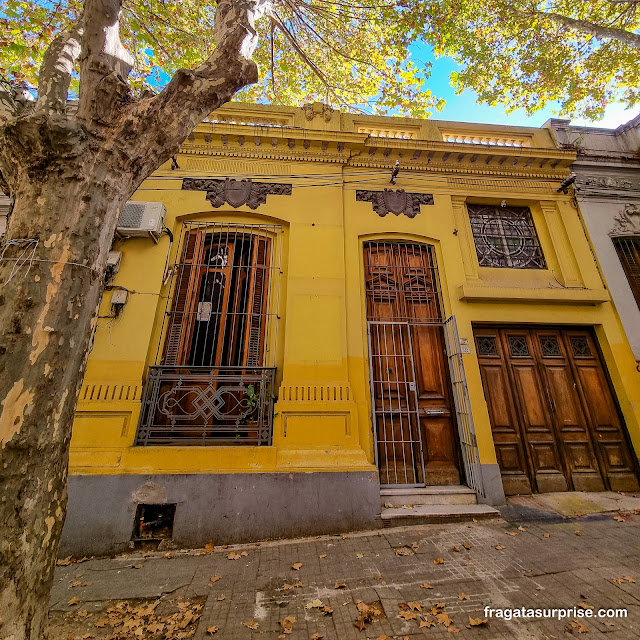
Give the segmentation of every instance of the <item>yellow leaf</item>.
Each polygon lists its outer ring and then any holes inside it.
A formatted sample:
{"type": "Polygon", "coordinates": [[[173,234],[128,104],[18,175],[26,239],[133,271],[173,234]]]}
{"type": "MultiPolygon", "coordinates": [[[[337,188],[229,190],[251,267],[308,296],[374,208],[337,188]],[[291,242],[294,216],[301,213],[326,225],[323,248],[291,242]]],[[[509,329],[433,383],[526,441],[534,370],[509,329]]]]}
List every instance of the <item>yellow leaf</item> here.
{"type": "Polygon", "coordinates": [[[205,550],[210,551],[214,551],[215,547],[215,545],[212,540],[211,542],[206,543],[204,547],[205,550]]]}
{"type": "Polygon", "coordinates": [[[518,530],[522,532],[524,532],[527,530],[522,526],[518,526],[518,530]]]}
{"type": "Polygon", "coordinates": [[[322,616],[323,615],[330,615],[333,613],[333,609],[327,605],[324,605],[321,609],[322,616]]]}
{"type": "Polygon", "coordinates": [[[499,550],[503,550],[507,548],[503,545],[499,544],[495,546],[495,549],[499,550]]]}
{"type": "Polygon", "coordinates": [[[581,531],[577,530],[575,533],[576,537],[577,536],[583,537],[581,536],[583,535],[581,531]]]}
{"type": "Polygon", "coordinates": [[[289,590],[293,589],[293,586],[290,584],[285,583],[284,585],[283,583],[283,590],[289,590]]]}
{"type": "Polygon", "coordinates": [[[549,538],[551,537],[549,533],[544,533],[543,536],[543,538],[549,538]]]}
{"type": "Polygon", "coordinates": [[[72,606],[76,605],[79,603],[79,599],[77,597],[73,597],[68,601],[67,605],[72,606]]]}
{"type": "Polygon", "coordinates": [[[434,560],[433,559],[433,564],[437,564],[436,565],[440,564],[444,564],[444,559],[439,557],[434,560]]]}
{"type": "Polygon", "coordinates": [[[57,566],[67,566],[71,564],[71,556],[65,557],[67,558],[57,560],[56,563],[57,566]]]}
{"type": "Polygon", "coordinates": [[[347,587],[348,586],[344,583],[335,583],[334,588],[335,589],[346,589],[347,587]]]}
{"type": "Polygon", "coordinates": [[[218,630],[219,632],[219,627],[215,625],[211,626],[212,627],[207,628],[207,633],[211,635],[215,634],[218,630]]]}
{"type": "Polygon", "coordinates": [[[395,554],[398,556],[410,556],[415,555],[415,551],[409,547],[403,546],[404,547],[399,547],[394,549],[395,554]]]}
{"type": "Polygon", "coordinates": [[[324,604],[320,599],[316,599],[306,604],[305,607],[306,609],[321,608],[325,605],[324,604]]]}
{"type": "Polygon", "coordinates": [[[292,569],[296,570],[297,572],[302,567],[302,563],[298,562],[292,565],[292,569]]]}
{"type": "Polygon", "coordinates": [[[626,582],[624,578],[612,578],[611,581],[616,584],[623,584],[626,582]]]}
{"type": "Polygon", "coordinates": [[[135,565],[130,565],[131,568],[137,569],[141,569],[143,566],[143,564],[133,564],[135,565]]]}
{"type": "Polygon", "coordinates": [[[243,550],[240,554],[241,556],[246,557],[249,555],[248,552],[244,551],[243,550]]]}
{"type": "Polygon", "coordinates": [[[217,598],[217,601],[222,601],[226,599],[226,596],[224,594],[220,594],[217,598]]]}
{"type": "Polygon", "coordinates": [[[461,629],[453,627],[448,627],[447,630],[450,633],[459,633],[461,629]]]}
{"type": "Polygon", "coordinates": [[[427,583],[426,582],[420,585],[420,587],[424,589],[433,589],[433,587],[427,583]]]}
{"type": "Polygon", "coordinates": [[[415,613],[410,611],[402,611],[399,613],[399,617],[403,618],[405,621],[412,620],[417,620],[419,616],[415,613]]]}
{"type": "Polygon", "coordinates": [[[253,630],[257,630],[259,625],[259,623],[254,621],[251,621],[247,622],[243,622],[242,625],[253,630]]]}
{"type": "Polygon", "coordinates": [[[436,625],[434,621],[430,619],[425,617],[420,622],[419,627],[422,628],[429,628],[436,625]]]}
{"type": "Polygon", "coordinates": [[[464,542],[463,545],[464,548],[468,550],[469,550],[473,547],[472,546],[469,542],[464,542]]]}
{"type": "Polygon", "coordinates": [[[595,607],[585,602],[581,602],[578,606],[585,610],[587,610],[594,609],[595,607]]]}
{"type": "Polygon", "coordinates": [[[327,556],[327,554],[323,554],[318,557],[321,559],[326,558],[327,556]]]}
{"type": "Polygon", "coordinates": [[[321,640],[325,637],[321,634],[316,632],[312,635],[310,640],[321,640]]]}
{"type": "Polygon", "coordinates": [[[473,627],[476,626],[485,626],[489,623],[487,618],[481,619],[483,618],[475,618],[469,617],[469,626],[473,627]]]}
{"type": "Polygon", "coordinates": [[[293,586],[299,588],[303,587],[303,583],[300,581],[298,581],[294,583],[293,586]]]}
{"type": "Polygon", "coordinates": [[[234,552],[230,552],[227,557],[227,559],[234,560],[240,559],[241,555],[234,552]]]}
{"type": "Polygon", "coordinates": [[[213,584],[221,579],[223,577],[220,575],[210,576],[210,583],[213,584]]]}
{"type": "Polygon", "coordinates": [[[437,620],[439,624],[442,624],[446,627],[448,627],[453,623],[453,619],[446,613],[443,612],[441,613],[436,614],[436,620],[437,620]]]}
{"type": "Polygon", "coordinates": [[[356,554],[356,558],[363,558],[364,556],[364,554],[359,552],[357,553],[356,554]]]}
{"type": "Polygon", "coordinates": [[[518,532],[514,531],[507,531],[505,532],[507,535],[516,536],[518,535],[518,532]]]}
{"type": "Polygon", "coordinates": [[[461,550],[456,546],[452,546],[451,549],[452,552],[458,552],[461,550]]]}
{"type": "Polygon", "coordinates": [[[469,596],[468,595],[464,593],[460,593],[458,596],[458,598],[460,601],[469,600],[469,596]]]}
{"type": "Polygon", "coordinates": [[[627,582],[631,583],[635,583],[636,582],[635,579],[629,576],[624,576],[624,578],[627,582]]]}

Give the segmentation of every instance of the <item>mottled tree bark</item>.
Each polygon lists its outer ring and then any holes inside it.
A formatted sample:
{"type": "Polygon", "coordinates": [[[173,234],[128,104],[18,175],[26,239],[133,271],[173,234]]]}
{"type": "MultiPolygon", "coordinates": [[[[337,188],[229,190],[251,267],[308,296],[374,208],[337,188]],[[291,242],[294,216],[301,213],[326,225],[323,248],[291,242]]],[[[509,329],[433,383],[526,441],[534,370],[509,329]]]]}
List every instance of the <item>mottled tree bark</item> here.
{"type": "Polygon", "coordinates": [[[179,71],[163,92],[152,98],[134,101],[126,81],[129,60],[117,37],[120,0],[86,0],[82,22],[53,43],[42,69],[38,102],[32,106],[14,95],[2,101],[0,112],[0,173],[15,202],[0,250],[0,640],[35,640],[42,637],[57,550],[66,510],[68,451],[74,414],[102,290],[106,261],[120,210],[140,183],[180,148],[181,143],[205,116],[231,98],[236,91],[257,79],[257,68],[250,58],[255,46],[254,18],[267,8],[264,0],[220,0],[216,18],[217,49],[198,69],[179,71]],[[67,116],[64,107],[69,76],[79,55],[81,82],[77,115],[67,116]]]}

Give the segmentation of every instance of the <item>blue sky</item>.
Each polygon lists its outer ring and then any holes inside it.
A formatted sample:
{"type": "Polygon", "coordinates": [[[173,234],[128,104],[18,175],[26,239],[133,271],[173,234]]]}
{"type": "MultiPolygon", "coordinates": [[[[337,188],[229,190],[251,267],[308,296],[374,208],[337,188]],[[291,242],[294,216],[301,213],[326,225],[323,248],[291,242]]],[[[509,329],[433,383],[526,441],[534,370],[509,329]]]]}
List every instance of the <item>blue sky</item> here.
{"type": "MultiPolygon", "coordinates": [[[[434,111],[432,118],[445,120],[480,123],[540,127],[547,119],[559,117],[553,111],[553,107],[549,106],[533,115],[528,117],[522,108],[507,115],[502,106],[494,107],[476,104],[477,95],[472,90],[466,90],[462,95],[455,95],[453,88],[449,85],[449,74],[454,70],[459,68],[452,58],[444,58],[434,59],[430,51],[424,46],[416,46],[412,53],[416,63],[428,60],[433,63],[431,76],[428,82],[434,94],[446,100],[446,105],[442,112],[434,111]]],[[[607,109],[603,120],[596,122],[574,118],[571,123],[575,125],[614,128],[631,120],[638,112],[633,110],[627,111],[622,104],[613,104],[607,109]]]]}

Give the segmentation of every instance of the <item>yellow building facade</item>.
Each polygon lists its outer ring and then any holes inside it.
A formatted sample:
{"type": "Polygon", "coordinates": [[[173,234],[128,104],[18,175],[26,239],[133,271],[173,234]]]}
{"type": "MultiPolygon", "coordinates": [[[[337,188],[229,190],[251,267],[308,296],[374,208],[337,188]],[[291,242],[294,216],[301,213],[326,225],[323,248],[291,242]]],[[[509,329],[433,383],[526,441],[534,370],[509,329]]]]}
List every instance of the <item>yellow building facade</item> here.
{"type": "Polygon", "coordinates": [[[183,545],[340,531],[373,526],[396,512],[381,505],[426,502],[457,503],[502,504],[506,494],[540,491],[637,489],[637,452],[640,447],[640,373],[590,247],[570,189],[561,188],[576,154],[555,147],[549,130],[349,115],[317,103],[298,109],[232,103],[198,126],[177,156],[144,182],[131,200],[143,205],[127,209],[133,218],[144,209],[164,216],[165,231],[156,238],[119,236],[114,245],[116,266],[107,285],[74,426],[70,457],[69,512],[63,536],[63,551],[101,553],[124,548],[132,541],[170,537],[183,545]]]}

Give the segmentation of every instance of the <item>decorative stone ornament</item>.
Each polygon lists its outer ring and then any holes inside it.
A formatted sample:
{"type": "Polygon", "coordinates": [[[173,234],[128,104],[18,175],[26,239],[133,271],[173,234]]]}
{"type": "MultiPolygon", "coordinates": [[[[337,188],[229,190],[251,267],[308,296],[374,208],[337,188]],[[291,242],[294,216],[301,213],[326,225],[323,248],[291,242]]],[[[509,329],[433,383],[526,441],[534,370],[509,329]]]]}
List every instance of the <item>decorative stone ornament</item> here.
{"type": "Polygon", "coordinates": [[[245,205],[253,209],[266,203],[267,195],[292,195],[292,184],[254,182],[250,179],[238,180],[226,178],[225,180],[207,179],[185,178],[182,185],[182,190],[190,190],[207,191],[206,198],[214,208],[220,207],[227,203],[235,208],[245,205]]]}
{"type": "Polygon", "coordinates": [[[306,119],[311,122],[317,115],[321,116],[326,122],[330,122],[335,111],[333,108],[326,104],[318,102],[304,104],[302,108],[306,119]]]}
{"type": "Polygon", "coordinates": [[[636,235],[640,235],[640,204],[627,204],[622,214],[614,218],[615,224],[613,228],[609,233],[610,237],[636,235]]]}
{"type": "Polygon", "coordinates": [[[420,204],[434,205],[433,194],[408,193],[401,189],[397,190],[386,189],[383,191],[374,191],[356,190],[356,201],[367,201],[372,203],[374,211],[381,217],[385,217],[388,213],[392,213],[397,216],[401,214],[407,215],[409,218],[413,218],[420,213],[420,204]]]}

